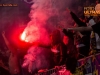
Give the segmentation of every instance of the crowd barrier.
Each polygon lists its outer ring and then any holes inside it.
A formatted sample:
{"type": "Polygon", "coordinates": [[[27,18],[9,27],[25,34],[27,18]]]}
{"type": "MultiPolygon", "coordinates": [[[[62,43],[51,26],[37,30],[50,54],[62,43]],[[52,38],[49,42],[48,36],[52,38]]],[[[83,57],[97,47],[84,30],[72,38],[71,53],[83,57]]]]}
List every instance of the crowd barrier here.
{"type": "Polygon", "coordinates": [[[77,65],[78,64],[77,70],[76,68],[76,73],[72,75],[100,75],[100,53],[98,54],[92,55],[79,60],[78,61],[77,65]]]}
{"type": "MultiPolygon", "coordinates": [[[[100,75],[100,53],[95,55],[92,55],[84,58],[85,58],[78,60],[78,62],[77,62],[77,68],[76,68],[76,72],[73,75],[100,75]]],[[[66,72],[66,67],[65,66],[60,66],[61,67],[59,70],[58,68],[55,68],[48,70],[44,72],[41,72],[35,75],[69,75],[69,74],[66,74],[67,72],[66,72]],[[66,72],[66,73],[65,73],[66,72]]]]}

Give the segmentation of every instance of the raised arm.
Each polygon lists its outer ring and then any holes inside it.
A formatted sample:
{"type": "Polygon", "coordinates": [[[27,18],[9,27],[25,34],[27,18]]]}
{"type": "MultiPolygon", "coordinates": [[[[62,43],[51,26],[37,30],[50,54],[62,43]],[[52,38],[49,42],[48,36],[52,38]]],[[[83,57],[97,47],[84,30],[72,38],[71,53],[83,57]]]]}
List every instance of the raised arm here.
{"type": "Polygon", "coordinates": [[[67,8],[66,10],[71,14],[71,16],[76,23],[79,27],[83,26],[87,26],[86,23],[82,22],[76,15],[76,14],[71,11],[67,8]]]}
{"type": "Polygon", "coordinates": [[[11,45],[7,39],[5,35],[5,32],[3,30],[2,35],[6,44],[8,48],[12,53],[12,54],[16,54],[16,51],[15,50],[11,45]]]}
{"type": "Polygon", "coordinates": [[[93,30],[91,26],[87,26],[89,27],[81,27],[69,28],[66,30],[70,31],[70,30],[83,32],[84,31],[92,31],[93,30]]]}

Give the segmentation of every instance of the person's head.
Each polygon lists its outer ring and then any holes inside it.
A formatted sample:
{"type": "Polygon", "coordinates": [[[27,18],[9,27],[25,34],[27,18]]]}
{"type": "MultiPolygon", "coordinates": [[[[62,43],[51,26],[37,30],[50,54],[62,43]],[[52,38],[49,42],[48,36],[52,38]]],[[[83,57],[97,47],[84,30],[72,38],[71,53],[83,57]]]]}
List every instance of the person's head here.
{"type": "Polygon", "coordinates": [[[51,44],[54,45],[55,45],[61,42],[61,35],[59,30],[57,29],[53,31],[50,36],[51,44]]]}
{"type": "Polygon", "coordinates": [[[64,36],[63,38],[63,42],[66,46],[68,44],[69,40],[68,36],[64,36]]]}

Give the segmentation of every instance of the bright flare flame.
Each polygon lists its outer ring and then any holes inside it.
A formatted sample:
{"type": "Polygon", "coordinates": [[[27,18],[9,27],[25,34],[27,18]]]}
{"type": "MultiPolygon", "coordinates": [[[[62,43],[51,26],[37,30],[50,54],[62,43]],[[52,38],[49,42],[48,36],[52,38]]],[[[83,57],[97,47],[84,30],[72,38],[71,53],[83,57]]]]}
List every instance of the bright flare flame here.
{"type": "Polygon", "coordinates": [[[40,34],[39,27],[38,26],[30,25],[26,27],[21,36],[21,40],[23,41],[32,43],[33,42],[38,42],[40,39],[40,34]]]}
{"type": "Polygon", "coordinates": [[[23,40],[24,42],[26,35],[24,31],[21,36],[21,40],[23,40]]]}
{"type": "Polygon", "coordinates": [[[21,36],[21,40],[26,42],[30,42],[26,39],[26,35],[25,31],[24,31],[21,36]]]}

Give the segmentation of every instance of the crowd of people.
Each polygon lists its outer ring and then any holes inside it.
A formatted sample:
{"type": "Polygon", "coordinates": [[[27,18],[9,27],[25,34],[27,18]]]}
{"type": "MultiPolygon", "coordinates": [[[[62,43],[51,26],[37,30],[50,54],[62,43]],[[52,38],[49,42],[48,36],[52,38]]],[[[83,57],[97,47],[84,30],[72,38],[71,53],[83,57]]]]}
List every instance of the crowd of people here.
{"type": "MultiPolygon", "coordinates": [[[[44,69],[48,69],[52,68],[56,66],[66,65],[66,69],[70,71],[69,73],[75,73],[76,68],[77,64],[77,60],[84,58],[92,54],[95,54],[100,52],[100,24],[100,16],[94,16],[96,17],[89,15],[88,17],[81,13],[84,11],[80,10],[83,8],[80,6],[78,8],[79,13],[78,11],[77,15],[78,14],[82,17],[77,17],[75,13],[74,13],[69,9],[67,7],[66,11],[70,13],[71,16],[75,23],[73,26],[73,28],[67,28],[55,29],[50,35],[50,45],[46,46],[42,45],[43,44],[34,45],[33,49],[42,49],[42,51],[47,51],[44,49],[50,50],[42,54],[45,54],[43,55],[42,55],[36,51],[34,52],[37,52],[39,57],[38,57],[34,55],[29,51],[27,53],[29,54],[26,54],[32,56],[32,58],[30,60],[29,57],[23,57],[25,60],[24,59],[20,59],[20,57],[18,53],[18,50],[12,46],[10,42],[8,40],[5,35],[5,32],[2,32],[2,36],[5,43],[7,47],[4,48],[6,48],[10,49],[3,52],[2,53],[1,49],[4,49],[0,47],[0,55],[4,55],[7,57],[4,57],[0,56],[0,75],[33,75],[38,72],[38,70],[43,68],[44,69]],[[40,67],[34,67],[36,68],[35,70],[34,68],[35,72],[32,72],[33,70],[34,65],[36,66],[37,66],[35,62],[35,64],[33,64],[34,60],[37,58],[38,61],[35,61],[36,62],[41,61],[39,62],[42,66],[43,62],[42,64],[43,61],[38,58],[42,58],[41,57],[43,56],[44,59],[48,59],[48,61],[44,63],[47,65],[49,64],[49,66],[45,67],[46,68],[40,67]],[[26,59],[29,59],[28,64],[28,66],[22,62],[25,62],[26,59]],[[64,35],[62,40],[61,36],[62,32],[64,35]],[[4,63],[5,60],[8,63],[4,63]],[[2,59],[5,59],[3,62],[2,59]],[[23,70],[23,67],[24,65],[24,69],[23,70]],[[25,68],[29,68],[27,69],[25,69],[25,68]],[[50,57],[50,61],[49,59],[50,57]],[[48,62],[49,60],[49,63],[48,62]]],[[[98,1],[90,3],[89,0],[85,0],[87,1],[83,4],[81,5],[86,6],[95,6],[98,2],[98,1]]],[[[3,44],[1,47],[4,47],[3,44]]]]}

